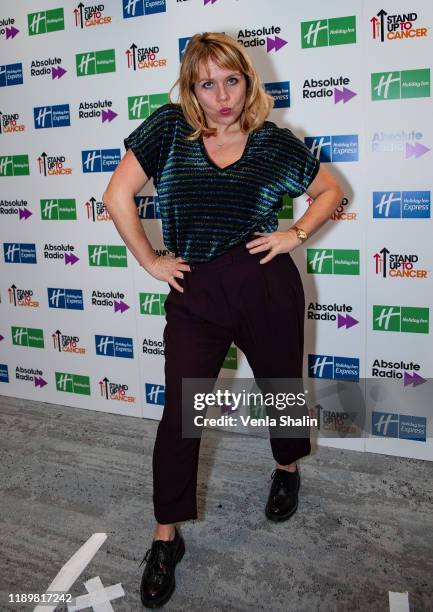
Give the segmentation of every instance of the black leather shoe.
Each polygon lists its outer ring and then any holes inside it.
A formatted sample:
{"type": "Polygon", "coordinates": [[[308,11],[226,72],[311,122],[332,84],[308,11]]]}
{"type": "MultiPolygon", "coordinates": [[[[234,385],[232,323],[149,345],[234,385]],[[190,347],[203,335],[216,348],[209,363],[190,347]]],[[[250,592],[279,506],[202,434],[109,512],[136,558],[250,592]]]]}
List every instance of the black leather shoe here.
{"type": "Polygon", "coordinates": [[[149,548],[140,564],[140,567],[145,560],[147,562],[144,571],[141,582],[140,591],[141,600],[144,606],[149,608],[153,608],[161,606],[169,600],[175,589],[175,565],[180,562],[185,552],[185,543],[175,526],[175,536],[172,541],[154,540],[150,549],[149,548]]]}
{"type": "Polygon", "coordinates": [[[273,480],[265,510],[266,517],[271,520],[277,522],[287,520],[296,512],[298,504],[298,493],[300,485],[300,478],[298,470],[291,472],[277,468],[270,474],[273,480]]]}

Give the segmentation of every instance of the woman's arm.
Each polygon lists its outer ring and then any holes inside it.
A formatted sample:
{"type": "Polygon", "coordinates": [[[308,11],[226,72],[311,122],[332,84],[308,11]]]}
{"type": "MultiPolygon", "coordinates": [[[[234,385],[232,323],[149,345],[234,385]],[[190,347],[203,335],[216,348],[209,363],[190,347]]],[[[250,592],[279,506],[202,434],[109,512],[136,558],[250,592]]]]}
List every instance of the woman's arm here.
{"type": "Polygon", "coordinates": [[[167,256],[158,256],[153,249],[145,233],[136,208],[134,197],[143,187],[149,179],[132,151],[128,149],[112,176],[110,181],[102,197],[104,203],[123,241],[142,267],[153,276],[159,280],[165,281],[183,294],[183,289],[176,280],[176,278],[183,278],[183,271],[190,271],[190,267],[181,257],[167,256]]]}

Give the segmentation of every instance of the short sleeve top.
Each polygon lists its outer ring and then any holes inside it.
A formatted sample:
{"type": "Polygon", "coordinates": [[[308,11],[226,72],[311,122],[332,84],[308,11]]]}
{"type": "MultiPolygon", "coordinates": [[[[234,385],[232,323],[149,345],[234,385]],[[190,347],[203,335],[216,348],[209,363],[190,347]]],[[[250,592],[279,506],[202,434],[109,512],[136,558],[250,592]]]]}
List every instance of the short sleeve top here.
{"type": "Polygon", "coordinates": [[[280,128],[272,121],[265,121],[260,128],[250,132],[241,158],[224,168],[218,167],[207,154],[202,138],[194,141],[184,139],[195,130],[186,120],[179,104],[168,103],[158,108],[124,140],[125,148],[131,149],[148,177],[152,177],[158,195],[164,242],[167,249],[191,263],[208,261],[246,240],[255,232],[272,232],[278,230],[278,212],[281,208],[283,195],[298,197],[304,193],[317,174],[320,163],[303,143],[287,128],[280,128]]]}

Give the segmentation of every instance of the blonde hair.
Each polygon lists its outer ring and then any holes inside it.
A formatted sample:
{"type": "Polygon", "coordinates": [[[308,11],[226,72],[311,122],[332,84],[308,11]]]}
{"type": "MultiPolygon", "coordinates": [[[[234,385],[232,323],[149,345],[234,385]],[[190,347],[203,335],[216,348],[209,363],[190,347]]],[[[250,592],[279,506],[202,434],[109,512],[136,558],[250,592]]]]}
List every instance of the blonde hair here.
{"type": "Polygon", "coordinates": [[[179,84],[179,96],[181,108],[188,123],[195,128],[194,132],[186,137],[189,140],[195,140],[203,136],[208,137],[217,133],[216,128],[207,127],[204,113],[194,92],[194,83],[198,78],[201,61],[206,65],[210,59],[220,67],[241,72],[246,78],[246,94],[244,107],[240,117],[240,129],[246,133],[260,127],[268,116],[274,105],[274,98],[265,91],[250,58],[240,43],[231,37],[222,33],[205,32],[196,34],[190,39],[184,51],[180,67],[179,77],[169,92],[169,97],[174,88],[179,84]]]}

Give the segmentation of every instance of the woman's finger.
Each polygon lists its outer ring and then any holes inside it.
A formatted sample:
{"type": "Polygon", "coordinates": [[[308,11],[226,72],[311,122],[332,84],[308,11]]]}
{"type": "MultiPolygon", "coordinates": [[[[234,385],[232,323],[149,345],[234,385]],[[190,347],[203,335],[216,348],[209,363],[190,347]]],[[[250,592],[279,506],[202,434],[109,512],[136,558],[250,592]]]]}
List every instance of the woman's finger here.
{"type": "Polygon", "coordinates": [[[268,250],[271,248],[269,244],[268,243],[264,243],[250,249],[249,252],[252,254],[254,254],[268,250]]]}
{"type": "Polygon", "coordinates": [[[259,261],[260,264],[265,264],[272,260],[277,253],[271,250],[264,258],[259,261]]]}
{"type": "Polygon", "coordinates": [[[182,271],[178,270],[174,270],[173,275],[174,276],[178,278],[182,278],[183,280],[184,276],[184,275],[182,271]]]}
{"type": "Polygon", "coordinates": [[[168,281],[170,285],[180,292],[182,293],[184,292],[183,288],[177,283],[177,281],[173,278],[168,281]]]}

